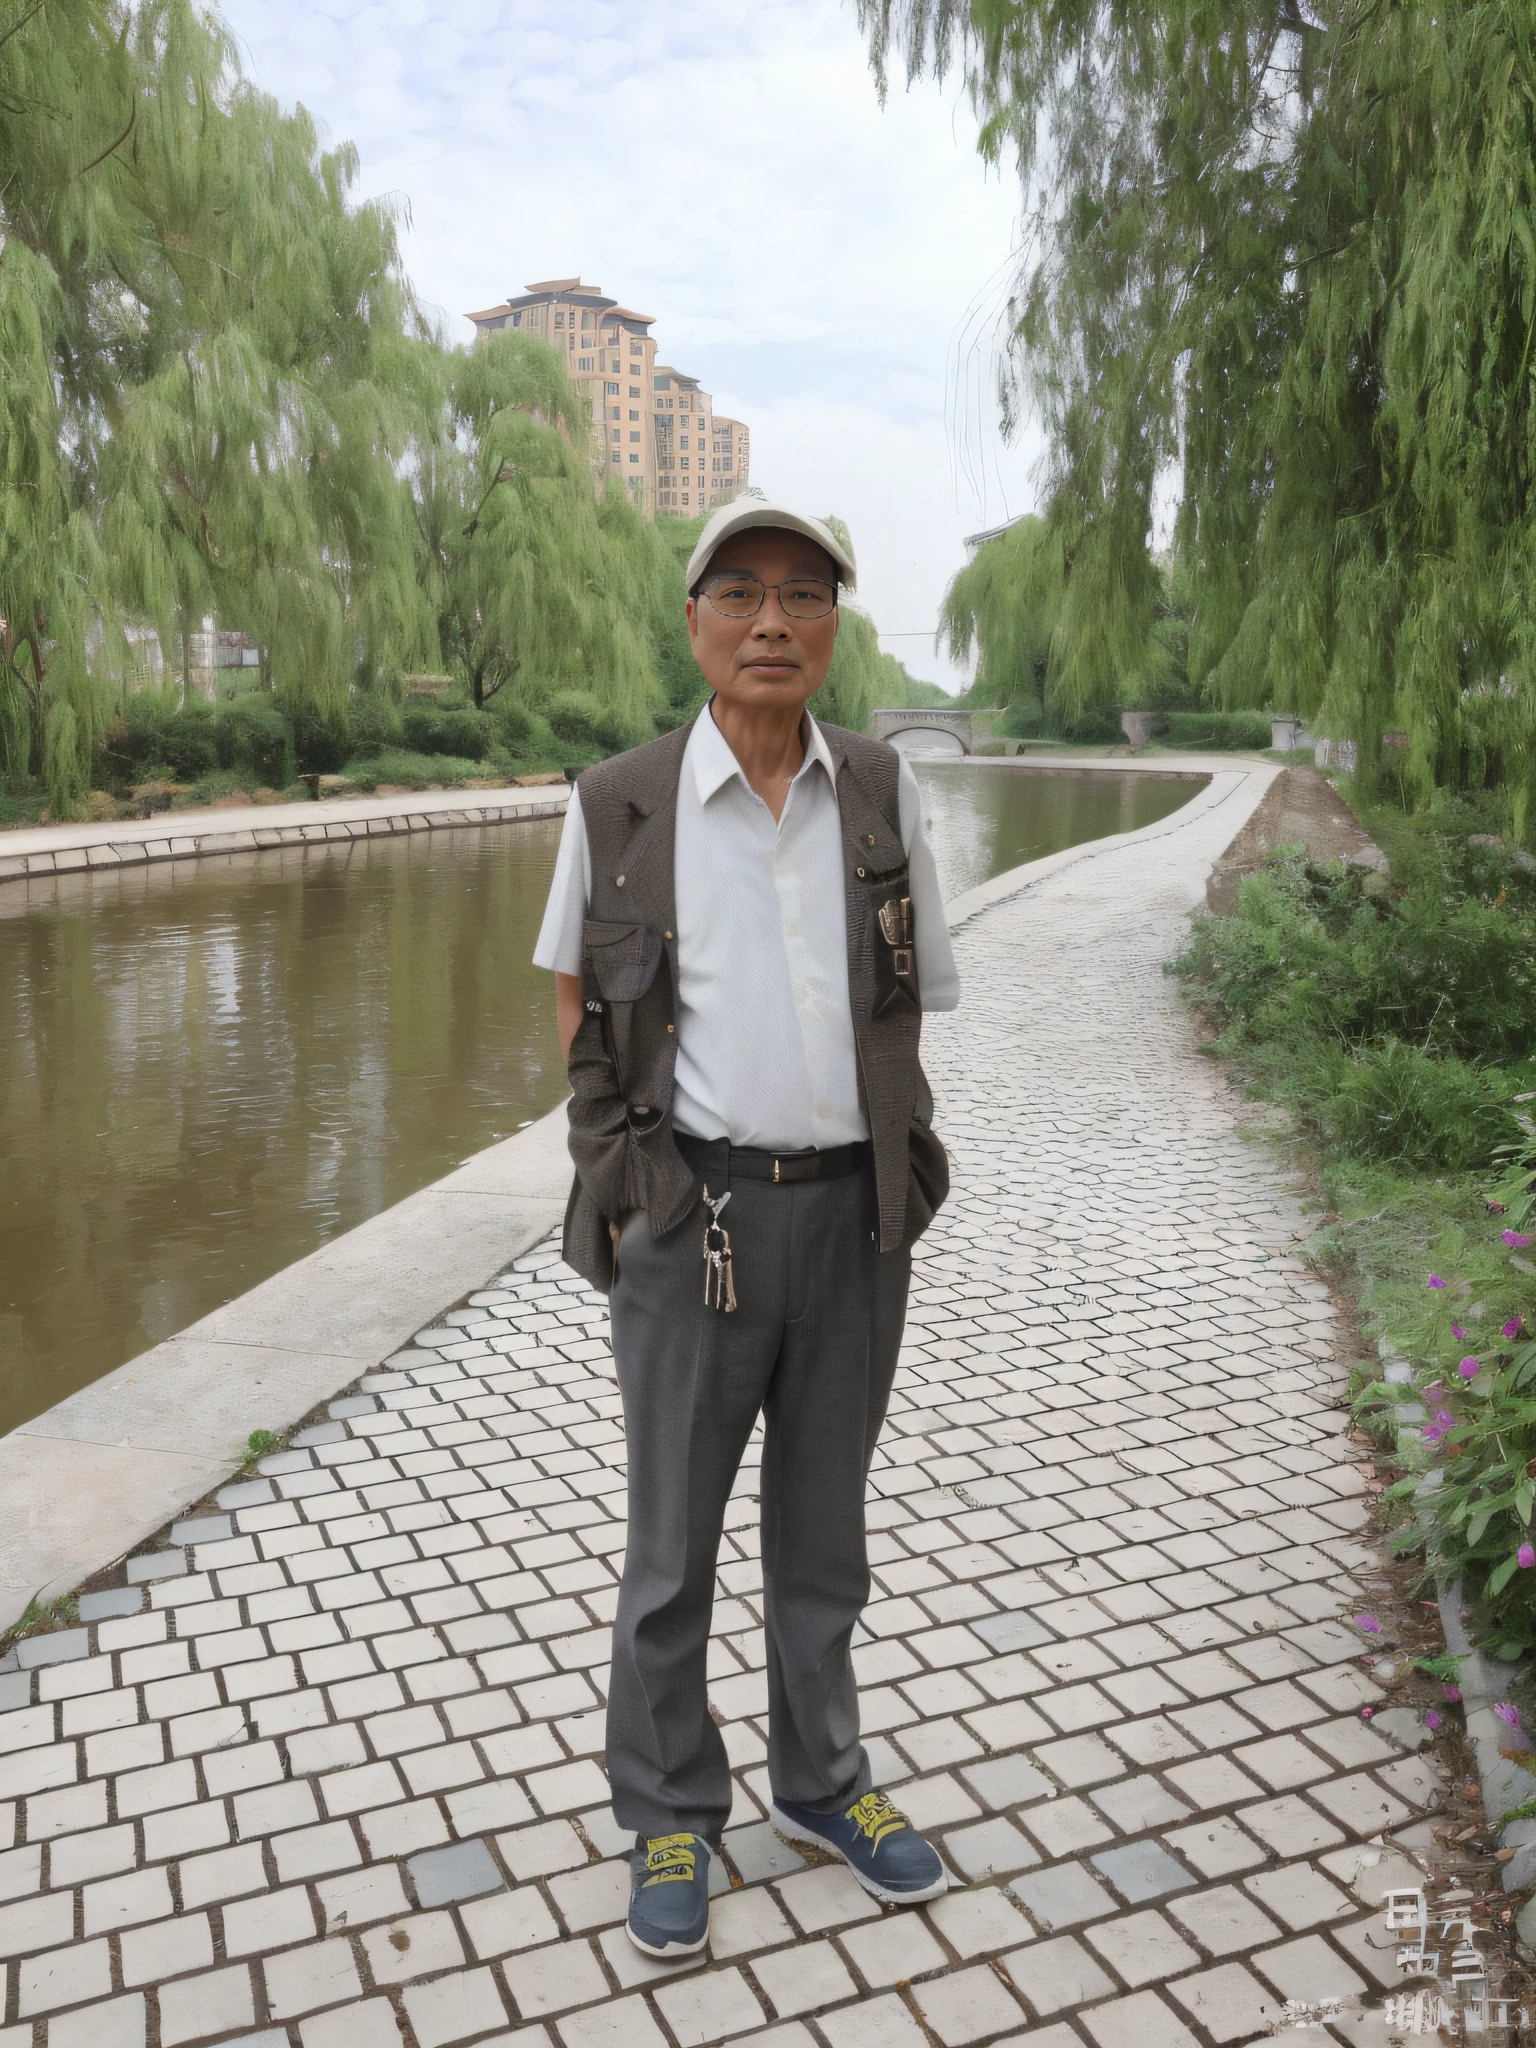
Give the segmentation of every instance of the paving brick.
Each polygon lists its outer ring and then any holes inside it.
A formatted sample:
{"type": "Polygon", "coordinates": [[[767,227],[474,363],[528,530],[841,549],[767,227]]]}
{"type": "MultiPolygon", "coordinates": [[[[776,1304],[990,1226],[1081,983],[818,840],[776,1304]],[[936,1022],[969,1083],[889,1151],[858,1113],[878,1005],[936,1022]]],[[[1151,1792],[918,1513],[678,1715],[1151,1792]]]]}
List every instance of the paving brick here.
{"type": "Polygon", "coordinates": [[[215,1958],[211,1931],[206,1913],[161,1920],[151,1926],[132,1929],[121,1936],[120,1947],[123,1982],[129,1986],[164,1984],[166,1979],[211,1966],[215,1958]]]}
{"type": "Polygon", "coordinates": [[[1077,1925],[1114,1911],[1114,1898],[1080,1863],[1070,1862],[1045,1870],[1028,1872],[1012,1880],[1009,1888],[1037,1925],[1049,1932],[1077,1925]]]}
{"type": "Polygon", "coordinates": [[[548,1906],[536,1887],[526,1886],[511,1892],[504,1892],[469,1901],[461,1906],[459,1917],[477,1957],[485,1961],[555,1941],[560,1931],[548,1906]]]}
{"type": "Polygon", "coordinates": [[[1185,1977],[1167,1986],[1169,1994],[1198,2026],[1205,2028],[1218,2043],[1247,2042],[1271,2032],[1280,2015],[1281,2001],[1246,1969],[1236,1964],[1228,1964],[1185,1977]]]}
{"type": "MultiPolygon", "coordinates": [[[[607,1995],[607,1982],[590,1943],[570,1939],[557,1945],[507,1955],[498,1966],[521,2019],[532,2020],[592,2003],[607,1995]]],[[[489,1971],[475,1974],[489,1978],[489,1971]]]]}
{"type": "MultiPolygon", "coordinates": [[[[373,1997],[311,2016],[300,2023],[299,2032],[303,2048],[397,2048],[401,2038],[398,2021],[387,1998],[373,1997]]],[[[281,2048],[287,2038],[285,2034],[278,2036],[272,2048],[281,2048]]],[[[243,2044],[243,2048],[254,2048],[254,2044],[243,2044]]]]}
{"type": "Polygon", "coordinates": [[[933,1937],[921,1923],[907,1915],[893,1915],[847,1929],[839,1936],[843,1950],[871,1988],[880,1988],[943,1966],[947,1958],[933,1937]]]}
{"type": "Polygon", "coordinates": [[[817,2023],[832,2048],[926,2048],[925,2037],[917,2022],[897,1996],[886,1995],[822,2016],[817,2023]]]}
{"type": "Polygon", "coordinates": [[[991,1969],[983,1966],[960,1970],[918,1987],[914,1995],[926,2022],[946,2048],[957,2048],[995,2035],[1023,2019],[1020,2006],[991,1969]]]}
{"type": "Polygon", "coordinates": [[[1367,1984],[1320,1935],[1309,1935],[1271,1949],[1259,1951],[1251,1957],[1251,1967],[1286,1998],[1314,2005],[1328,1998],[1339,1998],[1363,1991],[1367,1984]]]}
{"type": "Polygon", "coordinates": [[[490,1969],[482,1968],[446,1975],[430,1983],[407,1987],[401,1996],[420,2048],[443,2048],[443,2044],[469,2038],[506,2025],[507,2011],[490,1969]]]}
{"type": "Polygon", "coordinates": [[[1116,1917],[1086,1929],[1083,1939],[1133,1988],[1162,1980],[1198,1965],[1201,1958],[1179,1935],[1171,1923],[1156,1911],[1145,1911],[1116,1917]]]}
{"type": "Polygon", "coordinates": [[[267,1958],[263,1967],[269,2011],[274,2019],[286,2019],[349,1998],[362,1998],[362,1989],[349,1943],[333,1938],[267,1958]]]}
{"type": "Polygon", "coordinates": [[[231,1958],[249,1956],[315,1939],[315,1914],[306,1889],[296,1886],[255,1897],[243,1899],[225,1905],[223,1916],[225,1953],[231,1958]]]}
{"type": "Polygon", "coordinates": [[[1244,1888],[1289,1930],[1298,1930],[1349,1916],[1355,1903],[1309,1863],[1294,1863],[1279,1869],[1259,1872],[1244,1881],[1244,1888]]]}
{"type": "Polygon", "coordinates": [[[1249,1898],[1233,1886],[1220,1886],[1190,1897],[1169,1899],[1166,1910],[1202,1948],[1215,1957],[1223,1957],[1243,1952],[1276,1939],[1281,1929],[1249,1898]]]}
{"type": "Polygon", "coordinates": [[[1144,1991],[1099,2007],[1082,2015],[1083,2024],[1099,2048],[1123,2048],[1126,2042],[1135,2042],[1138,2048],[1198,2048],[1196,2037],[1154,1993],[1144,1991]]]}
{"type": "Polygon", "coordinates": [[[1003,1960],[1007,1973],[1033,2013],[1044,2018],[1063,2010],[1072,2010],[1115,1991],[1115,1985],[1079,1941],[1072,1936],[1061,1936],[1009,1954],[1003,1960]]]}
{"type": "Polygon", "coordinates": [[[814,1868],[798,1873],[776,1884],[775,1890],[796,1924],[806,1934],[815,1934],[879,1915],[880,1909],[875,1900],[865,1893],[845,1867],[839,1865],[814,1868]]]}
{"type": "Polygon", "coordinates": [[[1251,1868],[1266,1861],[1269,1850],[1243,1831],[1233,1819],[1223,1817],[1209,1819],[1165,1834],[1165,1842],[1204,1876],[1212,1878],[1251,1868]]]}
{"type": "MultiPolygon", "coordinates": [[[[49,2048],[144,2048],[147,2031],[146,2002],[140,1992],[59,2014],[50,2020],[48,2027],[49,2048]]],[[[31,2028],[0,2033],[0,2048],[31,2048],[31,2028]]]]}
{"type": "Polygon", "coordinates": [[[235,2034],[251,2029],[254,2022],[254,2006],[249,1968],[242,1966],[218,1970],[163,1986],[159,1995],[162,2040],[171,2048],[182,2042],[235,2034]]]}

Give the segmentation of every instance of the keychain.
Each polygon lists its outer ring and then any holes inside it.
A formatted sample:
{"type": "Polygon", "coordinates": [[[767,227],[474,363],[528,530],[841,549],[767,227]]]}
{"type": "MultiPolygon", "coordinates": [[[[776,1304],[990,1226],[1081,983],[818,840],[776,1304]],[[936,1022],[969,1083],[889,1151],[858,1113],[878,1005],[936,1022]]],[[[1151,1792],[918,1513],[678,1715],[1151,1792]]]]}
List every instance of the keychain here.
{"type": "Polygon", "coordinates": [[[727,1313],[735,1312],[737,1304],[732,1273],[732,1254],[729,1235],[720,1223],[720,1213],[732,1197],[729,1189],[719,1198],[711,1199],[706,1185],[703,1192],[704,1204],[711,1214],[705,1230],[702,1256],[706,1266],[704,1301],[706,1306],[727,1313]]]}

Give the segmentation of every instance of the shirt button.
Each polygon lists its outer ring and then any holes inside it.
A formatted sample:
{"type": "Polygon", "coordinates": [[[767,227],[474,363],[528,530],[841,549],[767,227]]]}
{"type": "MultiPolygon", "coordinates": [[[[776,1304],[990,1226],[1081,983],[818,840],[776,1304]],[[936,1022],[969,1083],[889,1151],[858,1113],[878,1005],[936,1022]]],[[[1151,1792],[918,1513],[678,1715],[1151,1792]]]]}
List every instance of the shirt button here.
{"type": "Polygon", "coordinates": [[[676,1028],[674,1024],[669,1023],[666,1028],[668,1034],[675,1034],[675,1030],[676,1028]]]}

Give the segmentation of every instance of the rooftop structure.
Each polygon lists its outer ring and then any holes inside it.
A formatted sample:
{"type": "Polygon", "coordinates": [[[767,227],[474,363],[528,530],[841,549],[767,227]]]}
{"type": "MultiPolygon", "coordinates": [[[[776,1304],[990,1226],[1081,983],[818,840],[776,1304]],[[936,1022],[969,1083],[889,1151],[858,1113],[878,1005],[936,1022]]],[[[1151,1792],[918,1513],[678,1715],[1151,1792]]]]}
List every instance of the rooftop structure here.
{"type": "Polygon", "coordinates": [[[695,377],[655,362],[656,344],[650,332],[655,317],[623,306],[578,277],[537,282],[501,304],[466,315],[481,335],[511,329],[532,333],[562,352],[571,381],[588,396],[594,426],[594,458],[605,476],[621,479],[635,502],[651,516],[658,510],[689,518],[740,495],[749,479],[750,433],[744,423],[714,412],[711,398],[695,377]]]}

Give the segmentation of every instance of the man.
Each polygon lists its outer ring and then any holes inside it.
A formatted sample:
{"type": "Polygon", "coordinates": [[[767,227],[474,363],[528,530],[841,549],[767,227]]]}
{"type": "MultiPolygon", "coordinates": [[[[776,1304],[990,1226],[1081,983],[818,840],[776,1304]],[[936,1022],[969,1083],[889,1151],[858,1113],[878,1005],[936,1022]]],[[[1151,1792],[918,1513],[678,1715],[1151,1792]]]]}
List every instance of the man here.
{"type": "Polygon", "coordinates": [[[706,1700],[706,1662],[718,1545],[731,1484],[759,1412],[766,1418],[760,1505],[773,1823],[784,1834],[842,1854],[864,1888],[885,1901],[919,1902],[946,1889],[943,1863],[872,1781],[860,1737],[850,1638],[869,1591],[862,1501],[902,1337],[912,1245],[948,1189],[918,1051],[921,1008],[954,1008],[959,986],[913,773],[889,746],[814,721],[806,707],[827,676],[854,562],[827,525],[765,501],[742,498],[711,517],[688,564],[687,626],[712,696],[688,727],[584,771],[571,800],[535,963],[555,971],[559,1031],[572,1076],[571,1149],[578,1169],[564,1232],[566,1259],[610,1297],[628,1449],[629,1536],[613,1641],[606,1759],[616,1818],[638,1836],[628,1934],[651,1956],[691,1955],[708,1940],[708,1871],[732,1802],[728,1759],[706,1700]]]}

